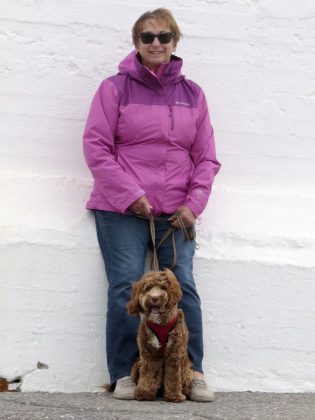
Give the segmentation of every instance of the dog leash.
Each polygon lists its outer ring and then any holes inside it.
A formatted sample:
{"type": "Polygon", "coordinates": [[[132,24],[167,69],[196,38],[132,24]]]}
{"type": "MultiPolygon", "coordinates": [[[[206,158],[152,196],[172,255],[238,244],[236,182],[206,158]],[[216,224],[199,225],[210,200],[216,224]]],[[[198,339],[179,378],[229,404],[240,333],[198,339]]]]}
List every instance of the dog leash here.
{"type": "MultiPolygon", "coordinates": [[[[150,231],[152,247],[151,270],[155,271],[159,271],[159,264],[158,260],[157,253],[159,249],[169,236],[171,236],[173,252],[173,260],[172,264],[170,268],[171,270],[175,268],[177,260],[177,255],[175,239],[175,232],[177,228],[171,225],[160,240],[158,244],[156,244],[156,240],[155,225],[156,222],[166,222],[165,218],[158,217],[151,214],[147,216],[138,215],[133,213],[127,213],[129,214],[149,221],[150,231]]],[[[195,240],[195,230],[193,226],[187,227],[185,226],[181,216],[177,210],[173,215],[178,222],[179,226],[184,235],[186,240],[195,240]]]]}

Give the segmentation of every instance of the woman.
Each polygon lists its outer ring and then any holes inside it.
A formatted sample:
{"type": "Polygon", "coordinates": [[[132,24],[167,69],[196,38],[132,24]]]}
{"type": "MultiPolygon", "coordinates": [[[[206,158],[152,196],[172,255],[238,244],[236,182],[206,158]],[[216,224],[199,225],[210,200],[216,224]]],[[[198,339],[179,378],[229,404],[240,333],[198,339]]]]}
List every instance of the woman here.
{"type": "MultiPolygon", "coordinates": [[[[93,99],[84,134],[84,152],[87,163],[94,177],[94,187],[86,207],[95,211],[97,234],[105,265],[109,285],[106,340],[107,350],[107,361],[114,398],[133,399],[135,385],[129,375],[132,366],[137,357],[136,336],[138,321],[126,314],[126,305],[131,295],[131,285],[142,276],[147,251],[150,246],[150,235],[149,222],[144,218],[151,215],[158,216],[163,220],[156,223],[156,242],[158,243],[170,226],[179,227],[177,213],[187,227],[192,226],[207,204],[214,178],[220,167],[215,155],[213,134],[204,93],[198,85],[181,75],[182,59],[173,55],[181,35],[180,29],[169,10],[162,8],[142,14],[135,23],[132,32],[135,49],[119,64],[119,73],[106,79],[102,82],[93,99]]],[[[189,333],[189,352],[194,369],[191,399],[198,401],[211,401],[214,395],[203,380],[202,365],[203,351],[201,310],[192,272],[192,261],[194,253],[194,241],[185,240],[182,229],[175,229],[175,240],[177,257],[174,272],[181,284],[183,295],[181,306],[184,311],[189,333]]],[[[173,259],[173,246],[169,237],[158,251],[159,267],[171,267],[173,259]]]]}

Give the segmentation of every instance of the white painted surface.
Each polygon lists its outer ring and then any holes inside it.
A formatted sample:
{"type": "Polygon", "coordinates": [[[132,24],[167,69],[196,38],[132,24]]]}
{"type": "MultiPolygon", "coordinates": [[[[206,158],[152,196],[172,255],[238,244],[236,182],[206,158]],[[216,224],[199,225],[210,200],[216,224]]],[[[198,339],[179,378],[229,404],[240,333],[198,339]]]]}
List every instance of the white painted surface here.
{"type": "MultiPolygon", "coordinates": [[[[205,374],[215,390],[315,391],[315,320],[314,309],[315,287],[315,144],[315,74],[314,70],[315,4],[312,0],[300,1],[229,0],[223,1],[175,0],[164,2],[174,13],[185,35],[176,52],[185,59],[184,74],[201,84],[206,92],[216,134],[218,154],[223,166],[215,184],[213,194],[198,230],[200,247],[195,260],[196,281],[202,298],[205,338],[205,374]]],[[[131,49],[130,34],[132,24],[144,10],[161,6],[157,2],[46,0],[2,0],[0,8],[0,36],[1,50],[0,87],[1,135],[0,140],[1,246],[0,263],[0,374],[12,376],[34,367],[38,359],[50,365],[49,371],[39,371],[27,378],[23,390],[72,391],[94,391],[106,380],[105,341],[106,281],[91,214],[84,210],[92,179],[82,157],[81,136],[92,96],[103,78],[115,73],[117,64],[131,49]]]]}

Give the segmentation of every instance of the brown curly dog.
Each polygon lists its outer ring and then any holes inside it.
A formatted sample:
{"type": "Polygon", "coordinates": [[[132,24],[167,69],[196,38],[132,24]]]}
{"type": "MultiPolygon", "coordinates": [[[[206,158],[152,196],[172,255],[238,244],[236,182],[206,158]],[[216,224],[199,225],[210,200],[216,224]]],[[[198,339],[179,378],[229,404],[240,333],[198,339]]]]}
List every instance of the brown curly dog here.
{"type": "Polygon", "coordinates": [[[179,402],[183,401],[190,395],[193,372],[187,349],[188,339],[188,331],[185,323],[183,311],[177,307],[182,295],[179,283],[173,273],[169,270],[150,272],[146,274],[137,282],[133,284],[131,301],[127,305],[128,313],[133,316],[140,313],[141,319],[137,339],[140,356],[133,366],[131,375],[136,384],[135,396],[137,400],[154,400],[159,389],[164,387],[164,397],[165,401],[179,402]]]}

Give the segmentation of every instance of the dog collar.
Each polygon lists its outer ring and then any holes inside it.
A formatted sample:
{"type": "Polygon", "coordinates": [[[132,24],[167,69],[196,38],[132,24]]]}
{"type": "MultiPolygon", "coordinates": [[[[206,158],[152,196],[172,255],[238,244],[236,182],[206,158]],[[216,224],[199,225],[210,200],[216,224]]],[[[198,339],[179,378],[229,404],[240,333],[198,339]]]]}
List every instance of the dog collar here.
{"type": "Polygon", "coordinates": [[[175,318],[168,323],[164,325],[160,325],[149,321],[146,322],[149,329],[155,334],[159,341],[161,346],[160,350],[162,355],[164,355],[166,350],[166,345],[168,340],[168,336],[171,331],[173,330],[176,325],[178,319],[177,315],[175,318]]]}

